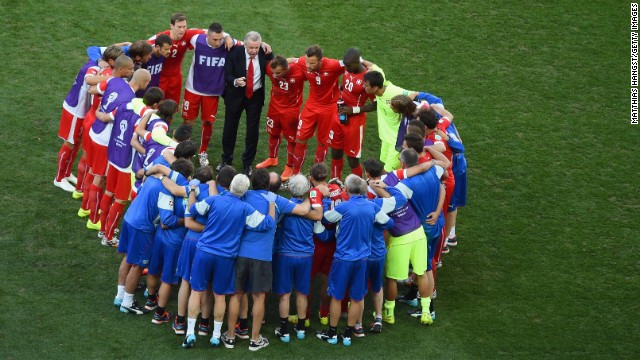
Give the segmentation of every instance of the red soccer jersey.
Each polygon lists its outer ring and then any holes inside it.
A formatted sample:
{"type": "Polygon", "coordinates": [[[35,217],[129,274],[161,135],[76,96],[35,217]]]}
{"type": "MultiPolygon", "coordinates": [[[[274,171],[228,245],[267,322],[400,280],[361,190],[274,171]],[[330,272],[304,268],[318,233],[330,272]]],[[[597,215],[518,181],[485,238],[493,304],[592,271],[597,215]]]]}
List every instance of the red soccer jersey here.
{"type": "Polygon", "coordinates": [[[305,77],[304,72],[298,67],[294,66],[290,66],[289,74],[285,77],[275,78],[271,68],[268,63],[266,67],[266,72],[272,82],[271,97],[269,105],[269,113],[274,112],[281,113],[293,111],[299,112],[299,110],[302,104],[302,99],[305,77]]]}
{"type": "Polygon", "coordinates": [[[306,57],[303,56],[296,60],[292,67],[298,67],[304,73],[309,84],[310,91],[305,107],[319,107],[336,106],[340,93],[338,85],[338,81],[345,68],[341,61],[327,58],[322,58],[320,71],[308,72],[306,66],[306,57]]]}
{"type": "Polygon", "coordinates": [[[368,95],[365,91],[364,86],[364,77],[366,70],[358,74],[352,73],[345,71],[342,78],[342,98],[346,106],[353,107],[359,107],[364,106],[368,97],[373,101],[375,98],[375,94],[368,95]]]}
{"type": "MultiPolygon", "coordinates": [[[[445,152],[443,153],[450,162],[452,159],[452,151],[447,143],[442,137],[433,132],[426,136],[426,140],[431,140],[434,144],[439,143],[443,144],[445,147],[445,152]]],[[[443,117],[437,127],[441,129],[441,125],[446,125],[445,128],[448,127],[449,120],[443,117]]],[[[448,175],[453,178],[452,168],[450,166],[447,170],[448,175]]],[[[445,131],[447,130],[442,130],[445,131]]]]}
{"type": "MultiPolygon", "coordinates": [[[[194,36],[205,33],[204,29],[187,29],[185,33],[181,39],[172,41],[171,53],[169,57],[164,60],[162,71],[163,75],[176,75],[181,73],[182,62],[187,50],[189,49],[191,38],[194,36]]],[[[153,45],[157,36],[163,34],[170,36],[170,29],[156,34],[147,41],[153,45]]]]}

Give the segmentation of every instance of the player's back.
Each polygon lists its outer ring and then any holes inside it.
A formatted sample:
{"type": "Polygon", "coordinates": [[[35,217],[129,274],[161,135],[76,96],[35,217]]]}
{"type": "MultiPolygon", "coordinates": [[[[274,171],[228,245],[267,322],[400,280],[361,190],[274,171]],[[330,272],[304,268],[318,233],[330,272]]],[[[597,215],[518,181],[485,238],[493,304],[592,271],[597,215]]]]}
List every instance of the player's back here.
{"type": "Polygon", "coordinates": [[[152,232],[155,228],[154,222],[158,217],[159,212],[158,207],[158,203],[159,195],[164,187],[159,179],[152,177],[148,177],[140,188],[136,197],[129,207],[124,216],[124,220],[131,226],[139,230],[147,232],[152,232]]]}

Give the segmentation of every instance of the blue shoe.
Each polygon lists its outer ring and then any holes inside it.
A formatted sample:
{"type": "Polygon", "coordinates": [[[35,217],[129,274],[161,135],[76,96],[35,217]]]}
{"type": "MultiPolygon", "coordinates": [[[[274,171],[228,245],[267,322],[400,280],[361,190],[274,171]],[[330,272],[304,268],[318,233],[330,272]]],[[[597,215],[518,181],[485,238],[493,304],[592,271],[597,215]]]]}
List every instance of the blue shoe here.
{"type": "Polygon", "coordinates": [[[337,335],[329,336],[328,331],[329,330],[327,330],[317,333],[317,337],[323,341],[324,341],[332,345],[334,345],[338,343],[337,335]]]}
{"type": "Polygon", "coordinates": [[[281,328],[279,327],[275,329],[275,335],[284,343],[289,343],[290,341],[290,337],[289,333],[285,333],[287,334],[281,332],[281,328]]]}
{"type": "Polygon", "coordinates": [[[218,337],[214,337],[212,336],[210,340],[210,344],[215,347],[219,346],[221,342],[221,339],[218,337]]]}
{"type": "Polygon", "coordinates": [[[186,324],[184,323],[178,323],[177,321],[177,317],[176,317],[173,322],[172,327],[176,335],[184,335],[186,332],[186,324]]]}
{"type": "Polygon", "coordinates": [[[295,325],[294,328],[294,332],[296,333],[297,337],[299,340],[303,340],[304,339],[306,335],[306,331],[305,329],[299,330],[297,329],[297,325],[295,325]]]}
{"type": "Polygon", "coordinates": [[[201,336],[208,336],[208,334],[210,330],[210,325],[203,325],[201,322],[198,327],[198,335],[201,336]]]}
{"type": "Polygon", "coordinates": [[[403,295],[397,298],[397,300],[398,302],[406,304],[412,307],[417,307],[419,302],[418,303],[418,298],[409,299],[405,297],[407,296],[405,295],[403,295]]]}
{"type": "Polygon", "coordinates": [[[341,335],[342,341],[344,346],[350,346],[351,344],[351,337],[347,337],[343,335],[341,335]]]}
{"type": "Polygon", "coordinates": [[[454,238],[447,238],[447,245],[450,246],[456,246],[458,243],[457,236],[452,237],[454,238]]]}
{"type": "Polygon", "coordinates": [[[115,306],[119,308],[121,305],[123,301],[123,299],[121,298],[115,297],[113,302],[114,306],[115,306]]]}
{"type": "Polygon", "coordinates": [[[159,315],[156,313],[153,314],[153,317],[151,322],[155,324],[162,324],[167,323],[171,320],[172,314],[169,312],[165,311],[164,314],[160,315],[159,315]]]}
{"type": "Polygon", "coordinates": [[[155,310],[158,306],[158,298],[157,293],[154,298],[149,297],[146,302],[145,307],[147,310],[151,311],[155,310]]]}
{"type": "Polygon", "coordinates": [[[184,348],[192,348],[196,341],[196,337],[195,334],[189,334],[191,335],[187,335],[184,340],[182,346],[184,348]]]}
{"type": "Polygon", "coordinates": [[[248,329],[241,329],[240,327],[240,323],[237,323],[235,329],[235,336],[239,338],[240,339],[249,339],[250,337],[248,329]]]}

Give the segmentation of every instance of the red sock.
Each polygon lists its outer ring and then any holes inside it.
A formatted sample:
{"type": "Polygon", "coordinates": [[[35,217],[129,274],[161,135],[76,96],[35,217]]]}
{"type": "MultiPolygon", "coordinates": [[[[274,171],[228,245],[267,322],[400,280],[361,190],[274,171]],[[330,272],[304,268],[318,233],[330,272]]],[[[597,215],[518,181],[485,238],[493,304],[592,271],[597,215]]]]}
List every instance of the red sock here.
{"type": "Polygon", "coordinates": [[[93,184],[91,184],[90,190],[89,201],[90,217],[91,222],[95,224],[100,220],[99,213],[100,198],[102,197],[103,189],[93,184]]]}
{"type": "Polygon", "coordinates": [[[80,148],[79,144],[75,144],[75,145],[71,152],[71,155],[69,163],[68,162],[67,167],[65,170],[65,177],[66,177],[70,176],[72,167],[77,157],[78,152],[80,148]]]}
{"type": "Polygon", "coordinates": [[[79,161],[78,164],[78,171],[77,178],[76,191],[82,191],[84,182],[85,176],[87,172],[86,160],[86,156],[82,156],[79,161]]]}
{"type": "Polygon", "coordinates": [[[341,179],[342,172],[344,164],[344,160],[345,159],[342,158],[338,159],[331,159],[331,177],[341,179]]]}
{"type": "Polygon", "coordinates": [[[293,174],[299,174],[300,172],[306,156],[307,147],[307,143],[296,143],[295,148],[293,154],[293,174]]]}
{"type": "Polygon", "coordinates": [[[70,162],[71,158],[72,149],[63,144],[59,150],[58,159],[58,168],[55,180],[59,182],[66,177],[65,173],[70,162]]]}
{"type": "Polygon", "coordinates": [[[211,138],[212,136],[213,127],[213,123],[212,123],[204,121],[202,122],[201,143],[199,153],[204,153],[208,150],[208,146],[211,138]]]}
{"type": "Polygon", "coordinates": [[[281,140],[281,136],[279,135],[270,135],[268,140],[269,152],[269,157],[273,158],[277,158],[278,154],[279,147],[281,140]]]}
{"type": "Polygon", "coordinates": [[[89,208],[89,204],[90,194],[93,177],[90,173],[90,169],[89,166],[86,166],[86,170],[84,178],[82,181],[83,186],[82,187],[83,194],[81,208],[85,210],[91,209],[89,208]]]}
{"type": "Polygon", "coordinates": [[[105,231],[107,220],[113,200],[113,194],[109,195],[105,192],[102,196],[99,207],[100,211],[100,216],[99,216],[101,223],[101,227],[100,231],[105,231]]]}
{"type": "Polygon", "coordinates": [[[294,158],[293,159],[294,153],[294,151],[296,144],[294,141],[291,141],[287,143],[287,163],[286,165],[290,167],[293,166],[294,158]]]}
{"type": "Polygon", "coordinates": [[[358,167],[351,169],[352,174],[354,174],[362,178],[363,176],[363,171],[361,165],[358,165],[358,167]]]}
{"type": "Polygon", "coordinates": [[[330,309],[330,304],[328,303],[321,303],[320,306],[320,317],[328,317],[328,316],[330,309]]]}
{"type": "Polygon", "coordinates": [[[113,239],[115,229],[116,229],[120,220],[121,219],[124,207],[124,204],[117,201],[115,201],[111,207],[108,216],[107,224],[105,230],[105,237],[109,240],[113,239]]]}
{"type": "Polygon", "coordinates": [[[319,143],[316,150],[315,156],[314,163],[324,162],[325,161],[328,147],[326,144],[321,144],[319,143]]]}
{"type": "Polygon", "coordinates": [[[349,304],[349,297],[347,296],[345,296],[341,302],[341,310],[344,314],[344,312],[348,312],[349,304]]]}

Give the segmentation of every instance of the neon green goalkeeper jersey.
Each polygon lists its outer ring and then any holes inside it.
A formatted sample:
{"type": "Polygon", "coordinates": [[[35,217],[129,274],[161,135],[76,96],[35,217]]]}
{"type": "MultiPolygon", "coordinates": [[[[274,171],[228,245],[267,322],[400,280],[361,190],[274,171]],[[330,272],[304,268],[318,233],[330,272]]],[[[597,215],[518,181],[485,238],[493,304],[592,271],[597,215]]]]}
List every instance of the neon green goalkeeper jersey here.
{"type": "Polygon", "coordinates": [[[385,91],[382,96],[376,96],[377,107],[378,127],[379,138],[384,142],[395,144],[400,123],[400,118],[399,114],[392,111],[390,106],[390,102],[393,97],[397,95],[408,95],[412,92],[394,85],[389,81],[384,81],[385,91]]]}

